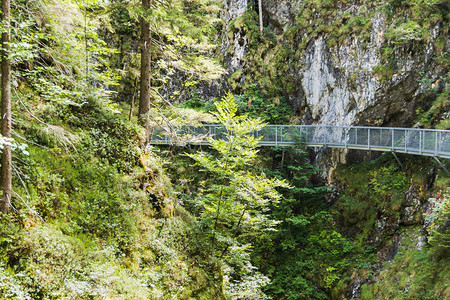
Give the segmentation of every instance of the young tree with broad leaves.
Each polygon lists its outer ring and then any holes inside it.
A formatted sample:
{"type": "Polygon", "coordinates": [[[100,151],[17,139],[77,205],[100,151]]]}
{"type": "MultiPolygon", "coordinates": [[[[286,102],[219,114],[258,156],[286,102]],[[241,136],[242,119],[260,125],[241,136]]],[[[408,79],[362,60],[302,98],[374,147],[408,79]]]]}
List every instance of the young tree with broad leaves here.
{"type": "MultiPolygon", "coordinates": [[[[223,126],[223,138],[209,139],[211,146],[217,153],[203,152],[188,155],[212,178],[207,192],[198,199],[202,207],[201,218],[202,225],[209,229],[217,257],[226,265],[225,270],[226,276],[234,279],[224,283],[229,287],[229,291],[238,290],[244,292],[249,286],[249,282],[259,280],[262,286],[266,283],[251,264],[250,259],[250,254],[254,241],[260,236],[275,229],[277,222],[270,217],[270,208],[277,204],[281,197],[276,189],[280,187],[288,188],[290,187],[285,181],[274,178],[267,178],[264,173],[257,174],[254,170],[258,149],[258,143],[260,139],[254,136],[253,132],[262,129],[265,125],[261,119],[251,119],[247,114],[237,115],[237,105],[232,94],[228,93],[221,101],[215,103],[218,112],[213,114],[223,126]]],[[[232,296],[240,298],[239,293],[232,296]]]]}

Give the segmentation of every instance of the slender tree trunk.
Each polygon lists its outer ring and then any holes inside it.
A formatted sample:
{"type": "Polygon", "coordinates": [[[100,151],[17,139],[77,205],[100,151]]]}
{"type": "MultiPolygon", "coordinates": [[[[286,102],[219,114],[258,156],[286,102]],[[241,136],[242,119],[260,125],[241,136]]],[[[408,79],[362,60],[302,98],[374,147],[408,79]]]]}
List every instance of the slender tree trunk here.
{"type": "MultiPolygon", "coordinates": [[[[2,57],[1,70],[2,74],[1,89],[1,133],[4,137],[11,138],[12,119],[11,118],[11,64],[9,58],[8,58],[10,50],[10,0],[2,0],[2,21],[5,27],[4,31],[2,34],[2,52],[1,50],[2,57]]],[[[2,151],[1,168],[1,193],[2,191],[0,206],[0,212],[7,213],[9,209],[12,190],[12,162],[11,146],[5,145],[2,151]]]]}
{"type": "Polygon", "coordinates": [[[88,45],[87,28],[87,8],[85,8],[84,15],[84,32],[85,38],[84,36],[85,42],[85,59],[86,85],[88,85],[89,79],[89,49],[88,45]]]}
{"type": "Polygon", "coordinates": [[[261,37],[263,34],[263,19],[262,4],[262,0],[258,0],[259,15],[260,31],[261,37]]]}
{"type": "Polygon", "coordinates": [[[132,116],[134,107],[135,97],[137,86],[137,79],[139,78],[135,77],[134,85],[133,90],[132,99],[130,107],[129,116],[129,121],[131,121],[132,116]]]}
{"type": "MultiPolygon", "coordinates": [[[[237,224],[233,234],[233,238],[236,238],[237,236],[238,231],[242,220],[245,213],[249,207],[249,205],[248,203],[242,212],[242,213],[239,219],[238,224],[237,224]]],[[[222,259],[225,254],[227,251],[229,247],[229,245],[227,245],[225,249],[222,252],[219,258],[222,259]]]]}
{"type": "MultiPolygon", "coordinates": [[[[151,71],[152,73],[151,64],[151,32],[150,23],[143,18],[141,18],[141,63],[140,86],[140,92],[139,111],[138,113],[140,122],[146,129],[147,138],[146,139],[147,143],[149,138],[150,123],[148,118],[148,114],[150,110],[150,101],[151,97],[150,93],[151,83],[151,71]]],[[[142,0],[142,6],[147,14],[150,9],[152,0],[142,0]]]]}

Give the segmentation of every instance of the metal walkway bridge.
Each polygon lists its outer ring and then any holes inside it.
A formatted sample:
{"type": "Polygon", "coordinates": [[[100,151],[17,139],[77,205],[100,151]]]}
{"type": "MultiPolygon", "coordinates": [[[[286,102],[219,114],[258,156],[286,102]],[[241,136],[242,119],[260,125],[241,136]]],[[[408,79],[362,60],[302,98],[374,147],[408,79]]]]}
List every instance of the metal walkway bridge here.
{"type": "MultiPolygon", "coordinates": [[[[347,126],[315,125],[267,125],[262,130],[253,132],[254,137],[262,137],[259,143],[260,146],[291,146],[300,140],[309,147],[324,147],[367,150],[396,152],[450,159],[450,130],[415,129],[403,128],[375,127],[347,126]]],[[[151,138],[151,144],[159,144],[182,145],[186,144],[209,145],[208,139],[220,139],[226,138],[226,128],[221,125],[204,125],[199,127],[186,126],[172,130],[165,130],[159,127],[154,127],[151,138]]]]}

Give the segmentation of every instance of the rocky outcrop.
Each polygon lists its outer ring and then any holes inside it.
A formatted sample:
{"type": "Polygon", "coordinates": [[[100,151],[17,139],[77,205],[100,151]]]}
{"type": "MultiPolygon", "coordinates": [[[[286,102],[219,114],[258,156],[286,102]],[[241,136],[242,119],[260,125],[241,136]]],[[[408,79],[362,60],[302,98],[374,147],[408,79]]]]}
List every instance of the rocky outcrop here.
{"type": "Polygon", "coordinates": [[[244,68],[243,61],[246,54],[247,38],[244,33],[240,30],[234,34],[232,41],[227,33],[229,30],[232,21],[244,14],[248,7],[248,0],[224,0],[224,9],[222,14],[222,18],[224,21],[224,32],[222,41],[221,45],[222,53],[226,53],[226,57],[225,66],[228,72],[228,75],[230,75],[237,70],[244,68]]]}
{"type": "Polygon", "coordinates": [[[281,0],[277,1],[269,0],[262,0],[263,15],[265,20],[265,24],[269,24],[273,25],[277,32],[281,33],[287,29],[295,23],[295,18],[298,12],[304,1],[300,0],[281,0]]]}
{"type": "Polygon", "coordinates": [[[405,194],[405,200],[402,204],[403,209],[402,210],[401,223],[404,225],[410,225],[417,224],[421,222],[423,213],[421,200],[417,194],[415,185],[411,185],[409,189],[405,194]]]}
{"type": "MultiPolygon", "coordinates": [[[[383,12],[378,12],[374,12],[365,16],[371,15],[369,33],[366,37],[350,34],[337,45],[330,46],[327,33],[320,33],[310,40],[304,53],[294,64],[303,66],[292,70],[295,82],[293,91],[284,95],[297,113],[302,123],[346,125],[410,126],[414,124],[417,109],[429,106],[429,94],[424,83],[419,82],[420,76],[427,76],[427,82],[436,83],[444,72],[433,60],[435,56],[434,42],[440,31],[439,24],[430,30],[427,45],[421,52],[412,51],[409,44],[399,48],[392,44],[393,50],[391,55],[395,60],[395,66],[389,75],[376,73],[386,64],[386,58],[382,57],[383,49],[389,42],[386,36],[391,22],[383,12]]],[[[280,35],[295,23],[295,18],[306,1],[283,1],[262,0],[265,25],[280,35]]],[[[245,58],[247,41],[241,32],[236,32],[233,43],[225,45],[231,55],[228,60],[228,67],[231,73],[241,68],[245,76],[246,70],[252,62],[245,65],[240,62],[245,58]]],[[[234,4],[238,5],[227,14],[226,23],[228,24],[232,18],[240,16],[249,4],[244,1],[225,1],[225,7],[230,9],[234,4]]],[[[345,13],[358,16],[368,5],[354,1],[338,10],[336,18],[345,13]]],[[[313,10],[313,14],[320,14],[319,10],[313,10]]],[[[318,22],[310,19],[309,23],[318,22]]],[[[304,36],[309,36],[305,31],[304,36]]]]}

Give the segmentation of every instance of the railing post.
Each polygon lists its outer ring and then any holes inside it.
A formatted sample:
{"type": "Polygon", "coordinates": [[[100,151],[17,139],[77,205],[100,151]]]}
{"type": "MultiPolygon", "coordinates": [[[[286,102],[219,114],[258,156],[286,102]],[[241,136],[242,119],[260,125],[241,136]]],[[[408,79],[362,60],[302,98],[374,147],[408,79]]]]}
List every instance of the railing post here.
{"type": "Polygon", "coordinates": [[[395,138],[394,129],[391,129],[391,137],[392,135],[391,140],[391,149],[394,150],[394,140],[395,138]]]}
{"type": "Polygon", "coordinates": [[[355,128],[355,145],[358,145],[358,128],[355,128]]]}
{"type": "Polygon", "coordinates": [[[383,130],[382,129],[378,129],[379,133],[379,147],[383,146],[382,145],[382,136],[383,130]]]}
{"type": "Polygon", "coordinates": [[[348,135],[349,134],[348,131],[348,127],[344,127],[343,129],[344,131],[344,141],[345,149],[347,149],[347,145],[348,135]]]}
{"type": "Polygon", "coordinates": [[[435,131],[435,156],[437,156],[438,142],[438,131],[435,131]]]}
{"type": "Polygon", "coordinates": [[[283,140],[283,127],[280,127],[280,141],[282,144],[283,140]]]}
{"type": "Polygon", "coordinates": [[[276,128],[275,133],[275,144],[277,147],[278,143],[278,126],[275,126],[275,130],[276,128]]]}
{"type": "Polygon", "coordinates": [[[421,129],[419,132],[419,154],[422,154],[422,141],[423,137],[422,136],[423,132],[421,129]]]}
{"type": "Polygon", "coordinates": [[[370,150],[370,128],[368,128],[368,150],[370,150]]]}
{"type": "Polygon", "coordinates": [[[404,145],[405,153],[407,153],[407,131],[405,128],[404,133],[404,145]]]}

